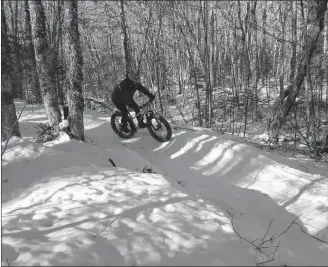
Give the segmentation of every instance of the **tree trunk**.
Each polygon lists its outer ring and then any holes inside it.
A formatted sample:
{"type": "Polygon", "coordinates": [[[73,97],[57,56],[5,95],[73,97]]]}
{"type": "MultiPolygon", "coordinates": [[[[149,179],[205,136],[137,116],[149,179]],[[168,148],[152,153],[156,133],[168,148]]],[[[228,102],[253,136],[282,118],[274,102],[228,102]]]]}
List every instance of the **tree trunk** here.
{"type": "Polygon", "coordinates": [[[297,1],[293,1],[291,2],[292,8],[292,54],[290,62],[290,78],[289,76],[290,82],[294,82],[293,81],[295,75],[296,61],[297,46],[296,48],[297,36],[297,1]]]}
{"type": "Polygon", "coordinates": [[[126,74],[127,75],[134,80],[140,82],[140,77],[137,77],[137,74],[133,66],[131,50],[127,27],[125,12],[124,7],[124,0],[120,0],[121,12],[121,24],[123,36],[123,43],[125,60],[126,74]]]}
{"type": "Polygon", "coordinates": [[[27,102],[30,103],[41,103],[42,101],[41,91],[37,73],[34,48],[32,36],[31,21],[30,12],[29,7],[28,0],[25,0],[25,34],[26,44],[28,52],[28,58],[30,69],[30,82],[27,90],[30,89],[30,90],[27,94],[27,102]]]}
{"type": "MultiPolygon", "coordinates": [[[[284,85],[285,65],[285,42],[283,41],[281,41],[280,52],[279,58],[280,58],[278,66],[277,65],[279,76],[279,85],[280,91],[279,89],[280,95],[280,103],[283,104],[284,100],[284,85]]],[[[289,9],[284,9],[284,13],[282,14],[281,12],[280,17],[280,26],[282,30],[282,39],[285,39],[285,26],[287,18],[287,10],[289,9]]]]}
{"type": "Polygon", "coordinates": [[[267,3],[265,0],[264,5],[262,19],[263,20],[262,33],[263,37],[262,38],[262,42],[263,48],[261,48],[261,63],[262,71],[261,69],[262,79],[262,86],[266,85],[265,84],[266,77],[267,73],[267,69],[266,65],[267,65],[266,47],[266,30],[265,32],[266,27],[266,23],[267,13],[266,15],[267,10],[266,5],[267,7],[267,3]]]}
{"type": "Polygon", "coordinates": [[[328,132],[326,136],[324,148],[323,147],[322,152],[328,153],[328,132]]]}
{"type": "Polygon", "coordinates": [[[49,122],[49,125],[53,127],[55,133],[59,133],[59,123],[61,120],[61,114],[58,105],[58,99],[54,81],[52,80],[51,67],[50,68],[51,59],[49,58],[50,52],[46,34],[46,19],[44,9],[42,5],[41,0],[34,0],[30,2],[30,8],[32,27],[32,32],[34,43],[35,57],[38,75],[43,98],[45,107],[49,122]]]}
{"type": "Polygon", "coordinates": [[[327,0],[323,1],[316,0],[318,1],[312,1],[308,3],[309,5],[308,20],[307,22],[308,26],[306,32],[306,44],[303,50],[302,56],[298,68],[297,73],[295,77],[295,81],[290,83],[288,89],[290,93],[288,95],[285,99],[283,104],[279,106],[279,110],[275,114],[271,129],[271,136],[276,139],[277,139],[280,131],[292,106],[295,104],[295,100],[299,93],[308,69],[308,62],[312,62],[311,61],[312,56],[317,44],[320,34],[324,27],[324,15],[327,9],[327,0]]]}
{"type": "Polygon", "coordinates": [[[68,24],[68,28],[66,32],[66,38],[68,46],[67,52],[68,64],[68,73],[69,87],[68,94],[69,116],[69,124],[71,132],[75,139],[82,141],[84,141],[84,132],[83,113],[84,105],[82,88],[83,76],[83,63],[82,52],[80,42],[78,26],[78,5],[77,0],[71,0],[66,2],[66,8],[68,24]]]}
{"type": "Polygon", "coordinates": [[[13,64],[14,70],[13,68],[14,73],[13,76],[14,78],[13,83],[13,87],[15,94],[19,99],[24,100],[25,98],[24,90],[23,85],[23,74],[21,48],[19,42],[19,37],[18,20],[19,22],[18,13],[18,1],[9,1],[9,5],[11,12],[11,18],[13,49],[13,55],[15,59],[15,63],[13,64]],[[14,3],[14,7],[13,7],[12,3],[14,3]]]}
{"type": "Polygon", "coordinates": [[[12,75],[13,69],[11,55],[7,32],[7,27],[5,17],[5,13],[2,4],[1,9],[1,15],[2,19],[1,28],[1,82],[1,118],[2,116],[1,131],[2,141],[9,140],[13,136],[21,137],[17,118],[12,85],[13,79],[12,75]]]}
{"type": "MultiPolygon", "coordinates": [[[[64,23],[64,17],[63,12],[60,12],[59,17],[59,22],[60,28],[59,26],[58,41],[58,54],[59,60],[57,72],[57,77],[56,84],[58,96],[59,104],[63,106],[64,105],[66,100],[65,97],[64,86],[64,82],[66,79],[66,72],[64,71],[65,67],[65,62],[64,58],[65,58],[63,39],[63,31],[62,26],[64,23]]],[[[59,3],[58,3],[61,8],[59,9],[62,9],[64,5],[65,2],[63,0],[59,0],[59,3]]]]}

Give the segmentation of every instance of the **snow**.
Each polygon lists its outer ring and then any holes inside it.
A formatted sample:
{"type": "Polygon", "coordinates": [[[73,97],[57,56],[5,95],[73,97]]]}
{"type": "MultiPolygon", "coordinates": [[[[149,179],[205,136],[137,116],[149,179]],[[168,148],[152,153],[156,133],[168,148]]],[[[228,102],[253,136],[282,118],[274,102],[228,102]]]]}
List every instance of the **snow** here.
{"type": "MultiPolygon", "coordinates": [[[[172,124],[174,137],[169,142],[159,143],[150,136],[146,130],[139,130],[133,139],[123,140],[116,136],[110,128],[109,116],[85,109],[86,143],[72,140],[64,133],[55,141],[44,144],[32,142],[36,134],[35,124],[46,121],[44,106],[26,106],[20,119],[21,138],[12,138],[2,158],[2,265],[21,265],[239,265],[253,265],[271,259],[278,243],[282,246],[276,251],[275,260],[260,265],[325,265],[328,261],[328,244],[314,238],[328,242],[328,173],[326,168],[307,165],[308,173],[304,169],[305,163],[276,153],[263,151],[244,142],[236,136],[225,135],[206,129],[172,124]],[[264,247],[262,257],[253,245],[239,238],[237,234],[250,241],[263,237],[280,236],[264,247]],[[151,168],[153,173],[143,173],[144,168],[151,168]],[[114,168],[109,159],[118,166],[114,168]]],[[[16,103],[18,112],[24,103],[16,103]]],[[[258,240],[253,242],[257,245],[262,241],[258,240]]]]}

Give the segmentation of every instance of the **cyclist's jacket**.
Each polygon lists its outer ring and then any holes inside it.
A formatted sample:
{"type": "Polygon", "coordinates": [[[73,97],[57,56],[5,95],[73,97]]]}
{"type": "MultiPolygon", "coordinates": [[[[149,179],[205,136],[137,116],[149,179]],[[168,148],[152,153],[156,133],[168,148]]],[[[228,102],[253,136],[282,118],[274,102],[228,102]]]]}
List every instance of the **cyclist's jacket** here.
{"type": "Polygon", "coordinates": [[[115,102],[125,104],[129,104],[134,102],[133,97],[135,93],[136,90],[140,91],[146,95],[150,98],[154,98],[154,95],[146,88],[139,83],[135,82],[128,78],[126,78],[117,85],[114,89],[111,96],[112,101],[115,102]]]}

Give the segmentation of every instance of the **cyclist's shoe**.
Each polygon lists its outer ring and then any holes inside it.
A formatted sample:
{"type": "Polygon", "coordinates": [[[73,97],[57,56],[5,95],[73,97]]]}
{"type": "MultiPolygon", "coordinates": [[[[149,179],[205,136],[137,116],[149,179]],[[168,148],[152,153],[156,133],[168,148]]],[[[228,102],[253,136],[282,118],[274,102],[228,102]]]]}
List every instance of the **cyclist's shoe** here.
{"type": "Polygon", "coordinates": [[[146,128],[147,126],[147,124],[145,122],[141,121],[140,123],[139,121],[138,127],[141,128],[146,128]]]}

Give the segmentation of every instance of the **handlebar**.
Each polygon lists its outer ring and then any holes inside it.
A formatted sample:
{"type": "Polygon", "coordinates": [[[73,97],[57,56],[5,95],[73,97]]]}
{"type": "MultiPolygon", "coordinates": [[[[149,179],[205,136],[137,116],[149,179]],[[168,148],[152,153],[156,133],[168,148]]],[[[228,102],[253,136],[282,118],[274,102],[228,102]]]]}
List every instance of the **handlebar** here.
{"type": "Polygon", "coordinates": [[[140,106],[140,109],[143,109],[147,106],[152,102],[155,101],[151,99],[149,100],[144,104],[140,106]]]}

